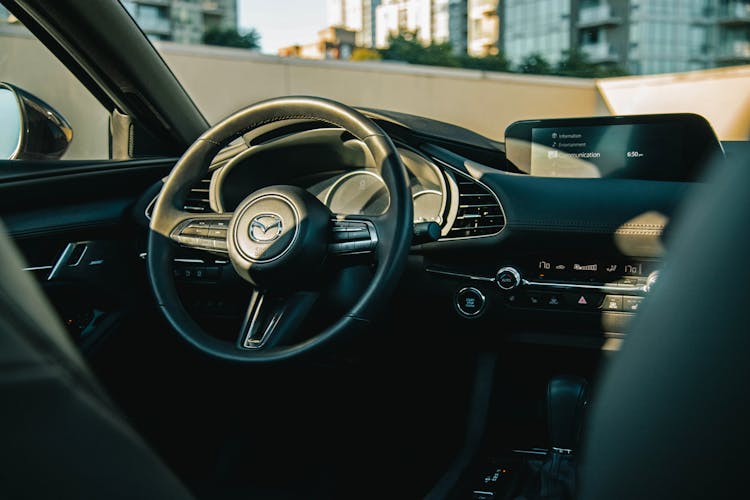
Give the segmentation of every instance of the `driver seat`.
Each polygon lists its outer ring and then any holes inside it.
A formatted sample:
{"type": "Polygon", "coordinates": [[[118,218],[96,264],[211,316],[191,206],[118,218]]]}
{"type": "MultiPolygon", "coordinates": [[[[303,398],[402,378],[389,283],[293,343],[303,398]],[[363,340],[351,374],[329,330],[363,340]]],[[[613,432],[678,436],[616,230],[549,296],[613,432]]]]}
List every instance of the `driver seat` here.
{"type": "Polygon", "coordinates": [[[67,336],[56,314],[29,273],[22,271],[23,261],[0,224],[0,332],[0,497],[12,499],[28,498],[123,499],[192,499],[188,490],[133,429],[103,391],[67,336]]]}

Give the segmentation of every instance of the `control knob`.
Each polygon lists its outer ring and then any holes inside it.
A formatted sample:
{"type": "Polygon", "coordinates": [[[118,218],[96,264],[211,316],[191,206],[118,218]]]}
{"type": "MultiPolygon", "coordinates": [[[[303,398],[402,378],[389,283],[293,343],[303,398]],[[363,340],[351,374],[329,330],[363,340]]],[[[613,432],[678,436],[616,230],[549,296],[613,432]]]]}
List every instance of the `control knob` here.
{"type": "Polygon", "coordinates": [[[521,285],[521,276],[518,270],[512,267],[503,267],[497,272],[495,280],[500,289],[507,291],[509,291],[521,285]]]}

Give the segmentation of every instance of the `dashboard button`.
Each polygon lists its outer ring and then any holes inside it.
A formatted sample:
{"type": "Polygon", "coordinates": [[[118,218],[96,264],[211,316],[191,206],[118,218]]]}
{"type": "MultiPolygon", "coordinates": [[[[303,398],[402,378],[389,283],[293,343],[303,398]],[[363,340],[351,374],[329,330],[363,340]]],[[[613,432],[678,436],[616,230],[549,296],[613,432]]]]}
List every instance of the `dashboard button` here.
{"type": "Polygon", "coordinates": [[[539,306],[543,304],[543,299],[541,295],[534,293],[531,293],[527,294],[527,301],[529,305],[534,306],[539,306]]]}
{"type": "Polygon", "coordinates": [[[602,296],[596,293],[584,292],[576,292],[566,294],[566,301],[569,306],[576,309],[595,309],[601,304],[602,296]]]}
{"type": "Polygon", "coordinates": [[[561,296],[554,294],[552,295],[548,295],[544,297],[544,299],[543,303],[545,306],[552,307],[558,307],[562,305],[562,301],[561,296]]]}
{"type": "Polygon", "coordinates": [[[619,280],[617,281],[618,285],[623,286],[637,286],[639,285],[638,278],[636,277],[626,277],[619,280]]]}
{"type": "Polygon", "coordinates": [[[607,295],[604,300],[602,304],[602,309],[606,311],[622,311],[623,307],[623,297],[615,295],[607,295]]]}
{"type": "Polygon", "coordinates": [[[457,311],[461,316],[468,318],[474,318],[479,316],[483,312],[486,301],[484,295],[477,289],[472,287],[468,287],[460,290],[456,295],[454,304],[457,311]]]}
{"type": "Polygon", "coordinates": [[[643,300],[643,297],[623,297],[623,310],[627,312],[636,312],[638,311],[643,300]]]}
{"type": "Polygon", "coordinates": [[[497,272],[496,276],[496,280],[497,284],[501,289],[506,291],[511,290],[517,287],[521,284],[521,279],[519,271],[512,267],[503,267],[497,272]]]}

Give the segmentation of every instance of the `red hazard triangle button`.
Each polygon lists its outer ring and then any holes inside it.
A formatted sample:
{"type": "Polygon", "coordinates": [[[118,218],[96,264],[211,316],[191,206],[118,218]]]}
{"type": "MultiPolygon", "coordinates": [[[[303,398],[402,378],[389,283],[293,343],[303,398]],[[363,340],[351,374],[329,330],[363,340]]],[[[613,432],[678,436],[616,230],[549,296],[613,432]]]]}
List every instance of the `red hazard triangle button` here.
{"type": "Polygon", "coordinates": [[[577,302],[580,305],[588,305],[588,301],[586,300],[585,296],[580,296],[580,297],[577,302]]]}

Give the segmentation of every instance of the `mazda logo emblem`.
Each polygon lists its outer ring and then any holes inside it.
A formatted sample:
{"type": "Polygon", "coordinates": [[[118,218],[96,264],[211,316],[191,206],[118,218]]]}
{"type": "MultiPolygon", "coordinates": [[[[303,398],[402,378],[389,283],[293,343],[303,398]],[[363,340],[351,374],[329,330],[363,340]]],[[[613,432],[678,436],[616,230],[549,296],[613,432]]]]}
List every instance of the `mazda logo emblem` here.
{"type": "Polygon", "coordinates": [[[258,243],[269,243],[279,238],[283,229],[282,219],[279,215],[271,213],[264,213],[256,216],[251,220],[249,228],[249,235],[252,240],[258,243]]]}

